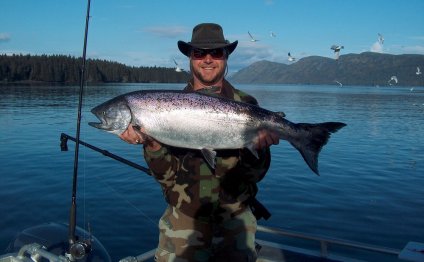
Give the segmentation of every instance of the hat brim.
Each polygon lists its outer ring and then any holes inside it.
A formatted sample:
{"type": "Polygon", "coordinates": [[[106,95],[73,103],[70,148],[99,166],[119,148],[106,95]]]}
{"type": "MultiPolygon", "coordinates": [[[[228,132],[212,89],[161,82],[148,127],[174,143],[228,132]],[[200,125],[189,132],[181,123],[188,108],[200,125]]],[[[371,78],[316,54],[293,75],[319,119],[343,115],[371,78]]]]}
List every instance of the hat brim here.
{"type": "Polygon", "coordinates": [[[185,42],[180,40],[179,42],[178,40],[178,47],[179,49],[185,56],[190,57],[190,53],[192,48],[207,49],[226,48],[229,56],[235,49],[238,43],[237,39],[235,42],[228,44],[227,43],[223,44],[219,44],[215,43],[211,44],[199,44],[197,45],[190,42],[185,42]]]}

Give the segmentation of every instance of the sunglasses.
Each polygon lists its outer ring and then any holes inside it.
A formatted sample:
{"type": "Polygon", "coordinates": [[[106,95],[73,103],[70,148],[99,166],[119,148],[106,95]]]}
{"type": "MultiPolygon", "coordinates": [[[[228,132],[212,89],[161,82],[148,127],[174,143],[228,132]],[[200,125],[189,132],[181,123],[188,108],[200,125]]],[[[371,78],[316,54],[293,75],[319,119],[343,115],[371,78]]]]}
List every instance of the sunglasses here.
{"type": "Polygon", "coordinates": [[[210,54],[213,59],[223,59],[226,55],[227,51],[223,48],[211,49],[201,49],[193,48],[191,52],[192,58],[195,59],[204,59],[208,53],[209,54],[210,54]]]}

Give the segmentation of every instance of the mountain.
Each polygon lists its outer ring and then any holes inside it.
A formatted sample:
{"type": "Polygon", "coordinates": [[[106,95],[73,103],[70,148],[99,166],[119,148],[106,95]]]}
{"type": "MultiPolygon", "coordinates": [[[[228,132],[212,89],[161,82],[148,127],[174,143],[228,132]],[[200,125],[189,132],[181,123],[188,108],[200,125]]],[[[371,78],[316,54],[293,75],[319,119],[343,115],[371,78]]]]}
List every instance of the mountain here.
{"type": "Polygon", "coordinates": [[[232,75],[229,79],[231,82],[247,84],[338,84],[334,81],[338,81],[346,85],[358,85],[371,86],[380,85],[382,86],[390,84],[388,82],[392,76],[397,76],[398,81],[397,85],[404,86],[424,86],[424,74],[416,75],[417,65],[423,72],[424,68],[424,55],[407,54],[395,55],[367,52],[358,54],[351,54],[341,55],[338,60],[317,56],[311,56],[300,59],[296,62],[291,64],[287,64],[265,61],[256,62],[232,75]]]}

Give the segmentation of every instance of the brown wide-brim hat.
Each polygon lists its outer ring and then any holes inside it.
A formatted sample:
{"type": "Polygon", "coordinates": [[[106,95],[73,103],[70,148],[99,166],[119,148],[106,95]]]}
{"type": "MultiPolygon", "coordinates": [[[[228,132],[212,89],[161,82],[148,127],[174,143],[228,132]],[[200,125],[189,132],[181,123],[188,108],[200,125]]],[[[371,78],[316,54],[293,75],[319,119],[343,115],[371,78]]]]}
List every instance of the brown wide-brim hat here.
{"type": "Polygon", "coordinates": [[[222,27],[220,25],[212,23],[203,23],[193,27],[192,38],[190,42],[178,41],[178,47],[181,52],[185,55],[189,57],[191,52],[192,48],[207,49],[226,48],[228,55],[232,53],[235,49],[238,43],[238,41],[231,43],[224,38],[222,27]]]}

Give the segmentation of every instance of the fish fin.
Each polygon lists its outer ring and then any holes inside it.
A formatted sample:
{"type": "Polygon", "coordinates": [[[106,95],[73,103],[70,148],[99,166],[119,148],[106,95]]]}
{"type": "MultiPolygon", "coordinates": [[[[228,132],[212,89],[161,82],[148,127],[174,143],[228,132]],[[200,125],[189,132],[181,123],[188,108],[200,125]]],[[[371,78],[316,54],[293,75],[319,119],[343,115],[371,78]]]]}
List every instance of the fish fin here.
{"type": "Polygon", "coordinates": [[[217,152],[211,149],[206,148],[202,148],[201,151],[206,161],[210,166],[211,168],[215,169],[216,163],[215,161],[217,152]]]}
{"type": "Polygon", "coordinates": [[[259,156],[257,151],[253,143],[251,144],[250,144],[246,147],[258,160],[259,158],[259,156]]]}
{"type": "Polygon", "coordinates": [[[319,175],[318,166],[318,156],[322,148],[328,141],[330,137],[331,133],[335,133],[335,132],[347,125],[345,123],[337,122],[324,122],[326,123],[312,124],[302,123],[296,124],[300,131],[304,134],[300,139],[296,140],[290,142],[301,154],[305,161],[311,169],[315,174],[319,175]]]}

